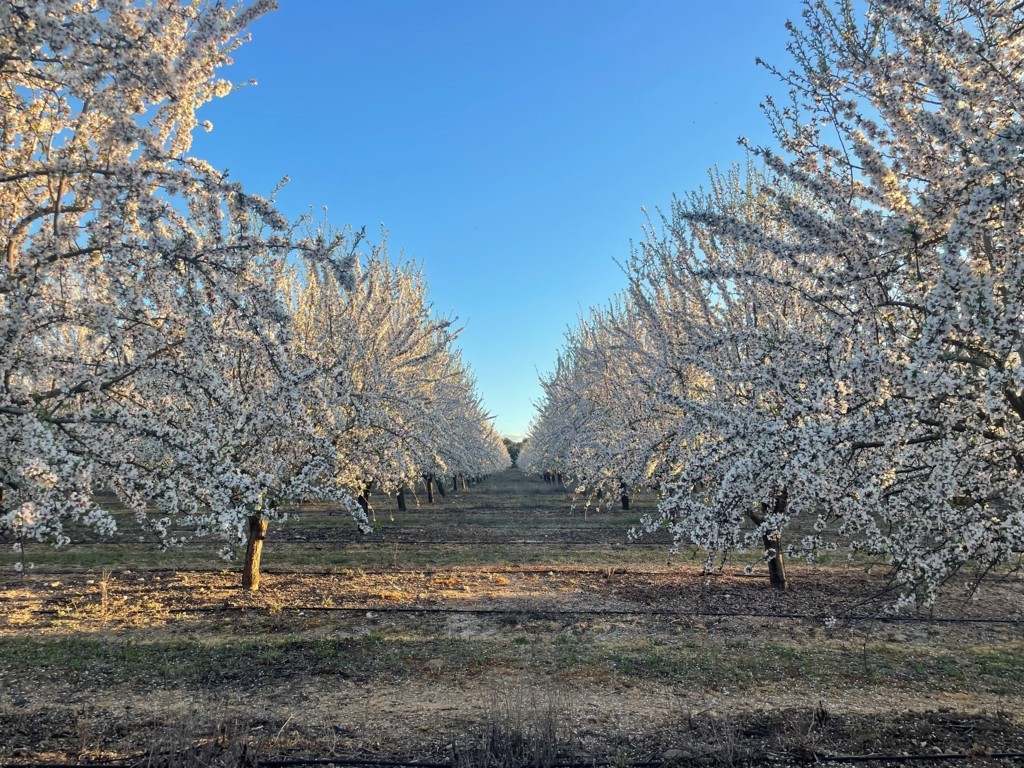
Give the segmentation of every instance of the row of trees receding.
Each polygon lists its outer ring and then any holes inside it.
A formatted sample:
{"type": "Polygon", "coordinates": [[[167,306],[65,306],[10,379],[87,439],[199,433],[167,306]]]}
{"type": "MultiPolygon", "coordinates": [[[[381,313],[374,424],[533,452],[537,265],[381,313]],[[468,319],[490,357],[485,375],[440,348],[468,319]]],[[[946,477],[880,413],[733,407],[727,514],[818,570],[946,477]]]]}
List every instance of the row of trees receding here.
{"type": "Polygon", "coordinates": [[[642,530],[670,529],[677,543],[692,541],[714,554],[739,549],[763,550],[775,586],[786,586],[783,553],[810,555],[840,546],[888,559],[902,587],[902,600],[929,603],[946,579],[970,565],[982,572],[1013,559],[1024,544],[1024,199],[1024,25],[1018,4],[999,0],[869,0],[807,0],[801,23],[789,25],[793,70],[776,72],[788,91],[763,105],[778,145],[750,148],[746,166],[711,172],[709,185],[678,198],[648,229],[626,266],[630,287],[608,306],[595,309],[569,332],[555,370],[543,380],[545,398],[519,465],[564,472],[589,492],[643,486],[659,490],[658,512],[643,521],[642,530]]]}
{"type": "Polygon", "coordinates": [[[275,207],[189,152],[200,106],[233,90],[217,73],[243,39],[246,26],[273,3],[145,3],[128,0],[50,1],[0,4],[0,247],[0,535],[20,547],[29,540],[65,544],[73,527],[113,533],[116,521],[96,492],[111,492],[165,545],[196,533],[248,539],[245,586],[258,586],[259,556],[268,525],[305,500],[331,500],[365,526],[364,503],[371,489],[393,495],[422,476],[480,475],[508,465],[508,456],[481,405],[470,370],[460,360],[451,321],[434,316],[417,266],[389,261],[384,246],[368,247],[360,233],[285,219],[275,207]]]}

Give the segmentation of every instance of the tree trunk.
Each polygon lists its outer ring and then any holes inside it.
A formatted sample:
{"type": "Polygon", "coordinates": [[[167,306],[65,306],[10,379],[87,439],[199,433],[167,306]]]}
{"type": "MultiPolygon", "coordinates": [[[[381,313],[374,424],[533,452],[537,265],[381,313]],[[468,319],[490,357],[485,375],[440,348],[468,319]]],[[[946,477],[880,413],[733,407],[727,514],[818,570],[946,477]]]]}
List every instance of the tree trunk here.
{"type": "Polygon", "coordinates": [[[782,550],[781,531],[776,531],[769,535],[763,535],[763,541],[766,551],[773,551],[774,555],[768,560],[769,578],[770,586],[782,590],[787,589],[788,585],[786,574],[784,556],[782,550]]]}
{"type": "Polygon", "coordinates": [[[469,490],[469,485],[468,487],[467,479],[465,475],[461,476],[462,485],[462,489],[464,492],[469,490]]]}
{"type": "Polygon", "coordinates": [[[433,478],[432,475],[424,475],[423,478],[425,482],[427,494],[427,498],[428,504],[434,504],[434,497],[432,483],[433,478]]]}
{"type": "Polygon", "coordinates": [[[434,479],[437,490],[442,498],[446,498],[446,493],[442,479],[435,477],[434,479]]]}
{"type": "MultiPolygon", "coordinates": [[[[767,558],[770,586],[782,590],[787,589],[788,585],[785,567],[785,560],[782,547],[782,534],[781,529],[777,528],[761,534],[766,553],[771,552],[771,555],[767,558]]],[[[773,502],[772,511],[777,518],[785,514],[788,504],[788,490],[784,487],[773,502]]],[[[767,504],[762,503],[762,516],[760,517],[751,510],[747,515],[759,526],[763,525],[769,510],[767,504]]]]}
{"type": "Polygon", "coordinates": [[[398,510],[403,512],[407,510],[404,489],[400,489],[396,496],[398,508],[398,510]]]}
{"type": "Polygon", "coordinates": [[[625,483],[621,483],[621,504],[622,510],[628,511],[630,508],[630,498],[628,492],[628,487],[625,483]]]}
{"type": "Polygon", "coordinates": [[[258,590],[260,581],[260,564],[263,546],[268,528],[269,521],[259,515],[251,515],[248,519],[248,540],[242,574],[242,586],[244,590],[254,591],[258,590]]]}

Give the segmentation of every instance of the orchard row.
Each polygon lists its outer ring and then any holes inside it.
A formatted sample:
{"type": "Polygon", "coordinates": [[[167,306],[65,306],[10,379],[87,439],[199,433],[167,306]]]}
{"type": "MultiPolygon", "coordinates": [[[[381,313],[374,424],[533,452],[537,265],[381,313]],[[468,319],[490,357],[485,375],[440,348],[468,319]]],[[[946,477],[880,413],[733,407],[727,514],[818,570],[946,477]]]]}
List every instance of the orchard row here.
{"type": "Polygon", "coordinates": [[[480,475],[506,467],[510,458],[482,407],[471,372],[460,358],[451,321],[434,315],[418,267],[389,260],[384,245],[367,246],[361,233],[309,221],[290,223],[274,207],[189,152],[198,107],[234,88],[216,74],[244,38],[246,26],[273,4],[145,3],[128,0],[48,0],[0,4],[0,240],[5,252],[0,275],[0,536],[17,548],[28,540],[64,544],[83,526],[112,534],[116,518],[97,501],[99,491],[109,491],[166,545],[193,533],[249,540],[245,585],[258,585],[258,555],[268,524],[308,499],[334,502],[365,526],[365,510],[354,500],[373,489],[392,494],[423,476],[480,475]]]}
{"type": "Polygon", "coordinates": [[[807,0],[801,22],[789,25],[792,70],[774,70],[787,92],[763,103],[776,146],[750,147],[747,165],[710,173],[709,186],[683,195],[649,225],[627,264],[628,289],[607,306],[593,309],[568,335],[556,368],[543,382],[546,397],[519,465],[573,477],[583,493],[619,492],[637,485],[657,489],[661,503],[641,529],[668,528],[678,542],[693,541],[715,555],[742,548],[764,553],[774,585],[786,586],[784,553],[809,556],[834,547],[889,560],[902,587],[902,602],[930,602],[948,578],[972,565],[979,573],[1014,560],[1024,546],[1024,114],[1024,29],[1019,4],[997,0],[821,0],[807,0]]]}

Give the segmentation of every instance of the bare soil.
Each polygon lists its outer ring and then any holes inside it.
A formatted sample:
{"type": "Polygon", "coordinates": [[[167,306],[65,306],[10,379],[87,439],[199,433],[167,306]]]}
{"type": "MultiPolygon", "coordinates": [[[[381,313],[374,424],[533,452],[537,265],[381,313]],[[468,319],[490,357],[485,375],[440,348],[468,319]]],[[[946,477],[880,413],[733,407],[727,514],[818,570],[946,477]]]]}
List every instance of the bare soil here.
{"type": "Polygon", "coordinates": [[[877,568],[791,565],[791,589],[770,590],[763,567],[736,564],[708,575],[689,557],[668,559],[666,545],[630,550],[624,536],[636,513],[573,508],[569,494],[512,471],[428,509],[379,514],[379,530],[368,540],[353,539],[350,525],[324,508],[312,509],[268,538],[268,569],[259,593],[241,592],[238,574],[192,552],[188,568],[163,569],[146,545],[122,543],[115,571],[92,566],[92,558],[74,550],[24,575],[0,575],[0,764],[125,759],[171,765],[243,765],[262,758],[319,757],[434,760],[460,765],[496,764],[496,750],[537,765],[545,754],[569,760],[710,765],[810,764],[838,756],[887,755],[865,765],[887,765],[943,755],[960,764],[1010,764],[993,753],[1024,753],[1024,580],[1012,573],[986,581],[976,592],[955,584],[930,612],[895,616],[885,613],[885,574],[877,568]],[[317,565],[308,555],[319,548],[367,552],[366,565],[317,565]],[[550,745],[543,755],[524,743],[550,745]]]}

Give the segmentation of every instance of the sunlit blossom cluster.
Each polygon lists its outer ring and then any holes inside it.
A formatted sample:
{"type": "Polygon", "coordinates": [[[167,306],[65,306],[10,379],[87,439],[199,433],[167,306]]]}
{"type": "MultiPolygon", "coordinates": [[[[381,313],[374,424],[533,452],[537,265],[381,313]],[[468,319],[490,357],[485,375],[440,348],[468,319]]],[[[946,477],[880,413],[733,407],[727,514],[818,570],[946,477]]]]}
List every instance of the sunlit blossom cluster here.
{"type": "Polygon", "coordinates": [[[233,88],[215,74],[245,37],[245,27],[273,3],[144,2],[133,0],[50,0],[0,3],[0,246],[0,535],[20,546],[31,540],[63,545],[82,526],[110,534],[116,527],[105,498],[116,497],[165,545],[197,532],[234,538],[245,535],[253,519],[277,520],[304,499],[332,500],[366,525],[364,510],[352,499],[373,484],[389,492],[421,473],[483,473],[499,467],[497,438],[476,396],[472,376],[459,359],[449,321],[433,318],[422,279],[414,266],[391,266],[382,245],[368,250],[360,234],[288,221],[275,206],[189,153],[198,108],[233,88]]]}
{"type": "Polygon", "coordinates": [[[595,311],[570,334],[557,368],[544,382],[545,400],[521,463],[564,471],[591,492],[617,483],[657,488],[660,505],[637,533],[667,527],[678,543],[695,542],[713,555],[737,549],[763,551],[769,564],[783,552],[808,555],[836,547],[889,560],[905,602],[929,603],[949,577],[970,566],[979,573],[1012,559],[1024,542],[1024,268],[1021,200],[1024,165],[1024,37],[1016,4],[992,0],[921,3],[914,0],[807,0],[801,22],[789,25],[793,69],[775,70],[788,93],[763,105],[776,139],[775,147],[751,147],[748,166],[711,174],[708,187],[683,196],[651,226],[628,262],[629,289],[612,307],[595,311]]]}

